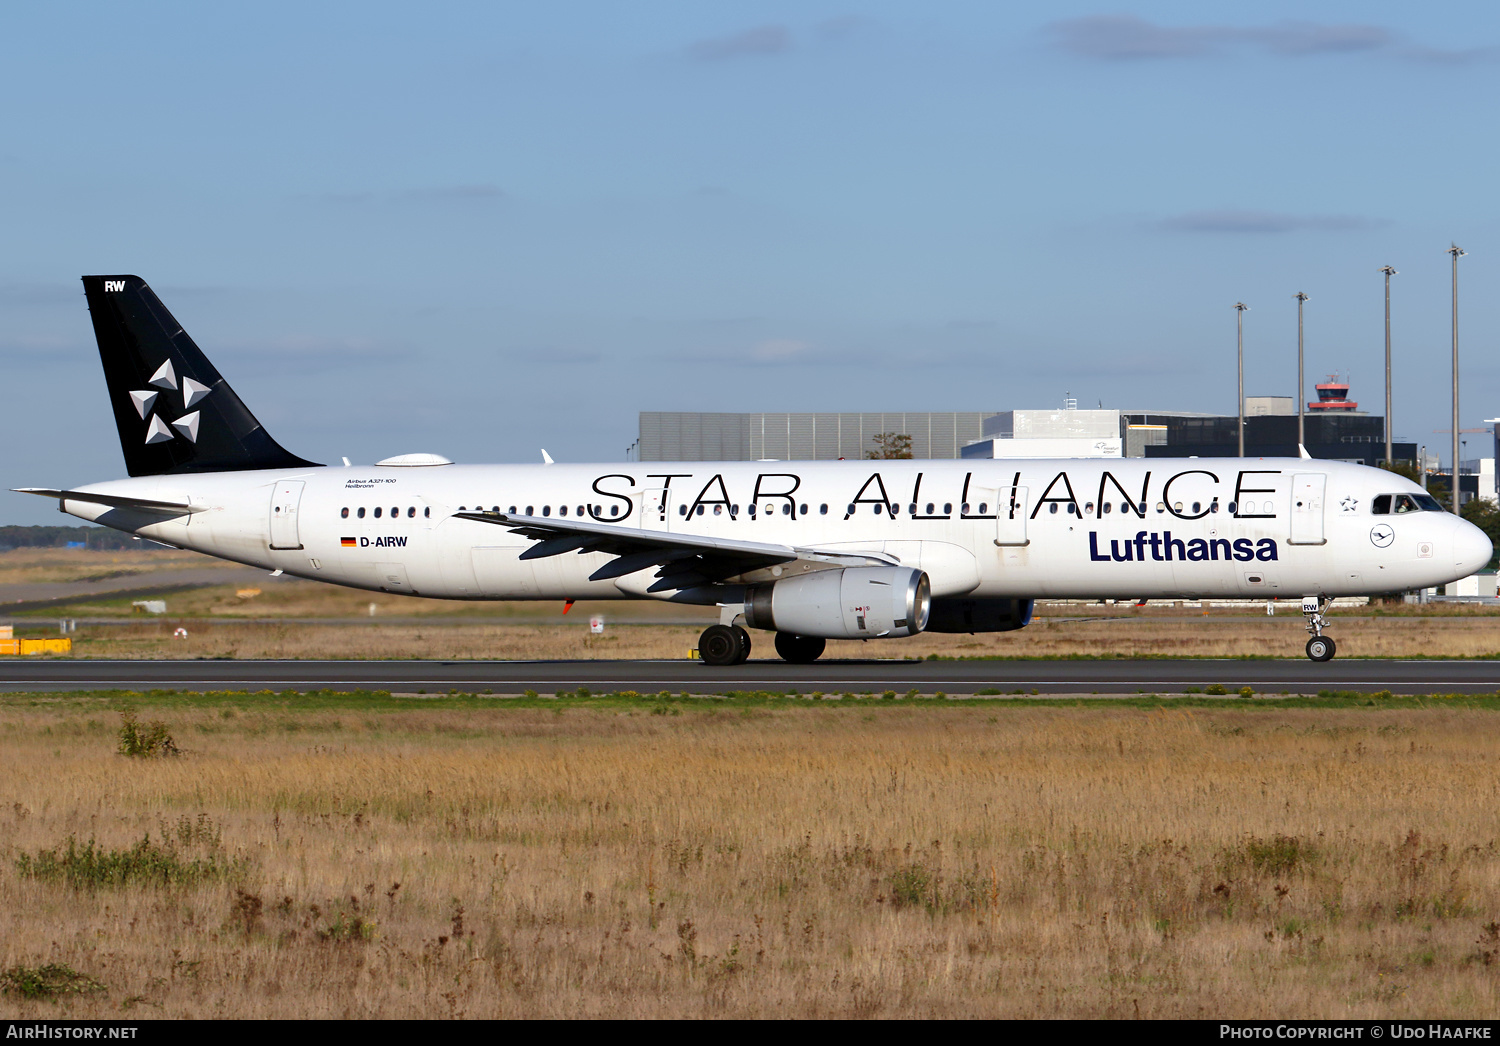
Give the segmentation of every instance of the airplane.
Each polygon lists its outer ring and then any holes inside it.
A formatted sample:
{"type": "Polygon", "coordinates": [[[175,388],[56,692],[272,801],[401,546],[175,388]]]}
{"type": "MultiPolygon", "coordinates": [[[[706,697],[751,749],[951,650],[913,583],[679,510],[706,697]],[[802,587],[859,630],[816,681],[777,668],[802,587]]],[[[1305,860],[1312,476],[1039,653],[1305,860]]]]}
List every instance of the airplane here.
{"type": "Polygon", "coordinates": [[[1028,625],[1036,599],[1300,598],[1312,661],[1331,660],[1337,645],[1324,631],[1332,598],[1426,589],[1468,576],[1489,562],[1493,546],[1483,531],[1445,510],[1419,486],[1394,473],[1344,462],[1303,458],[797,461],[462,465],[432,453],[407,453],[365,466],[325,466],[291,454],[273,439],[142,279],[125,275],[82,277],[129,478],[65,488],[18,488],[20,492],[55,498],[64,513],[152,540],[284,574],[379,592],[460,600],[638,599],[718,607],[719,619],[699,637],[699,657],[714,666],[743,663],[751,652],[750,630],[771,631],[778,656],[794,664],[815,662],[831,639],[893,639],[928,632],[1003,632],[1028,625]]]}

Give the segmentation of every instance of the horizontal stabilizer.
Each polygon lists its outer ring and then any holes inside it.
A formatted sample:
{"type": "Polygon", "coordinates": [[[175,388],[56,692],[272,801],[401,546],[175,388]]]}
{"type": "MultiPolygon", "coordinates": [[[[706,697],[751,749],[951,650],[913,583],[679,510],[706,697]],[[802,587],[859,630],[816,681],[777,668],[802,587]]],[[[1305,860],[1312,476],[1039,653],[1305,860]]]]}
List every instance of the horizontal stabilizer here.
{"type": "Polygon", "coordinates": [[[204,507],[196,507],[186,503],[169,502],[115,495],[43,488],[13,488],[14,492],[25,493],[62,500],[69,500],[112,507],[132,509],[145,512],[172,515],[182,515],[205,511],[204,507]]]}

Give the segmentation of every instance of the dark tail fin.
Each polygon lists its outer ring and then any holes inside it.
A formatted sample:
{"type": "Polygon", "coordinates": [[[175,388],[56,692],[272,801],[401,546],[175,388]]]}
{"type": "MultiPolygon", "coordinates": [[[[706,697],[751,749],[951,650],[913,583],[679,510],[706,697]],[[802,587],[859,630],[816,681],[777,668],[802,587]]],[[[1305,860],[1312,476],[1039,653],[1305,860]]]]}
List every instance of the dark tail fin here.
{"type": "Polygon", "coordinates": [[[82,277],[128,472],[132,476],[199,472],[294,468],[316,465],[289,453],[274,441],[142,279],[132,275],[82,277]]]}

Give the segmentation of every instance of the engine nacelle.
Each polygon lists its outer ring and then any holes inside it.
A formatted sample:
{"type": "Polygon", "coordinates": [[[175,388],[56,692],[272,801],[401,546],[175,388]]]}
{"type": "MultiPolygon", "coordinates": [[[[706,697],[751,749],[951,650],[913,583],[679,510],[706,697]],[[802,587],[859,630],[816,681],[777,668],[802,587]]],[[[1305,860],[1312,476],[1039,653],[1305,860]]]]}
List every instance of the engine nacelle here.
{"type": "Polygon", "coordinates": [[[1023,628],[1032,621],[1034,601],[1030,599],[998,598],[949,598],[933,600],[931,612],[926,628],[928,632],[957,633],[1001,632],[1023,628]]]}
{"type": "Polygon", "coordinates": [[[925,629],[932,604],[930,582],[923,570],[907,567],[851,567],[814,572],[769,583],[750,586],[746,593],[745,615],[748,626],[810,637],[841,639],[862,639],[911,636],[925,629]]]}

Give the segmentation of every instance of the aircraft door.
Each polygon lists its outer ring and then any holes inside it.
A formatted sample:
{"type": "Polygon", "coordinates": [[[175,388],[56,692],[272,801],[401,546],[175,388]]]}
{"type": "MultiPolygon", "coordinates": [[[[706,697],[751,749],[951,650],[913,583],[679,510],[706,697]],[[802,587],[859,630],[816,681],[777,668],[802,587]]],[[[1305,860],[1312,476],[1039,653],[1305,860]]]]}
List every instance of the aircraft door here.
{"type": "Polygon", "coordinates": [[[1027,535],[1028,501],[1028,487],[1000,487],[997,509],[997,530],[994,542],[996,546],[1005,547],[1027,546],[1029,542],[1027,535]]]}
{"type": "Polygon", "coordinates": [[[641,529],[666,531],[672,529],[672,501],[669,489],[658,487],[640,488],[633,492],[632,496],[636,503],[636,518],[641,529]]]}
{"type": "Polygon", "coordinates": [[[274,484],[270,510],[270,538],[269,547],[274,550],[299,550],[303,548],[299,535],[298,516],[300,501],[305,485],[304,481],[285,481],[274,484]]]}
{"type": "Polygon", "coordinates": [[[1292,477],[1289,545],[1321,545],[1326,543],[1324,531],[1324,495],[1327,476],[1323,474],[1297,473],[1292,477]]]}

